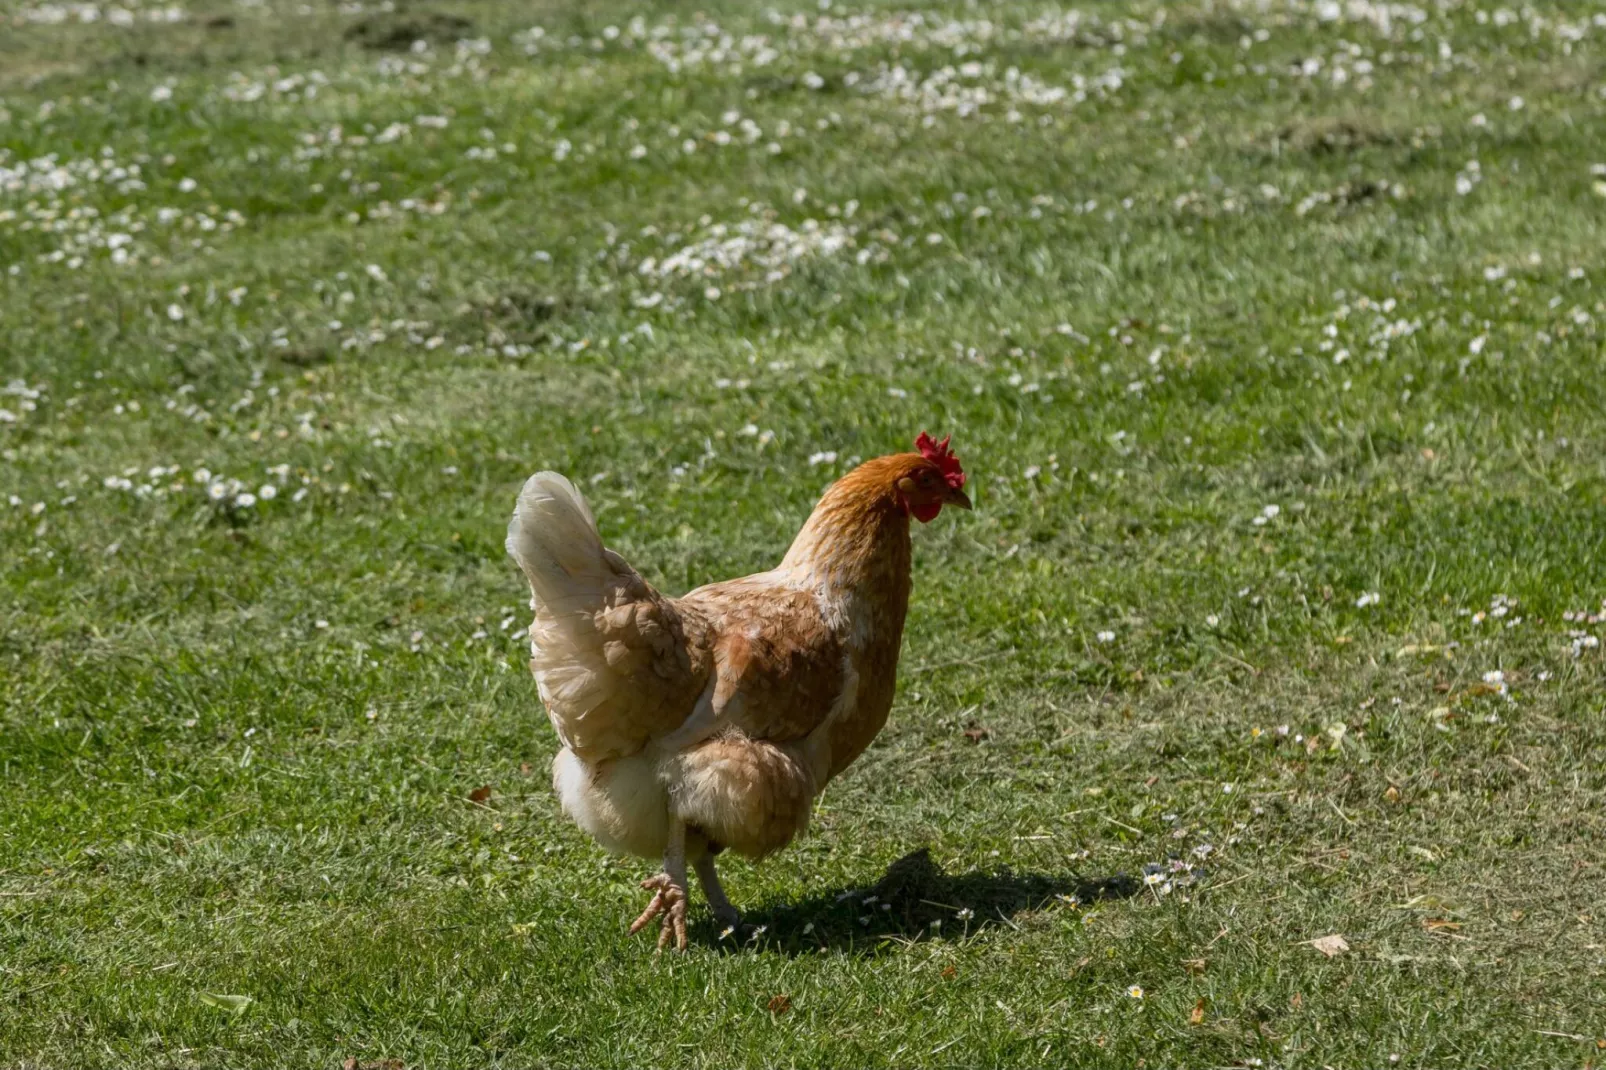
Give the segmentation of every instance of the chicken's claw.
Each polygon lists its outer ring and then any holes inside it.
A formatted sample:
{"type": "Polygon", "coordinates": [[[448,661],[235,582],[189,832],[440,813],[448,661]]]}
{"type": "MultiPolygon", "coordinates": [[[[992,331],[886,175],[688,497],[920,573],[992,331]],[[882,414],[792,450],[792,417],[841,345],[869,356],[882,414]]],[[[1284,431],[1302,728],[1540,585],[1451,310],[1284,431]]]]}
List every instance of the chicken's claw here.
{"type": "Polygon", "coordinates": [[[632,935],[638,932],[656,917],[663,916],[657,949],[663,950],[673,938],[677,950],[684,951],[688,946],[686,918],[687,908],[687,893],[684,886],[667,873],[661,873],[643,881],[640,887],[654,891],[654,896],[645,910],[630,926],[629,931],[632,935]]]}

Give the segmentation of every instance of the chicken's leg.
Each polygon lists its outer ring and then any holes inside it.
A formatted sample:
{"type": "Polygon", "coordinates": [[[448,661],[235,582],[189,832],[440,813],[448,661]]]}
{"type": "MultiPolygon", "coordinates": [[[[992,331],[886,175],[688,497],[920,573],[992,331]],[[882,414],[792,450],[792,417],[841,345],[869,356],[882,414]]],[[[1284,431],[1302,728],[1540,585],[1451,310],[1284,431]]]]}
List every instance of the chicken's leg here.
{"type": "Polygon", "coordinates": [[[733,930],[740,924],[740,914],[727,897],[717,875],[714,856],[710,854],[704,854],[695,861],[694,866],[698,879],[718,924],[722,930],[733,930]]]}
{"type": "Polygon", "coordinates": [[[663,872],[642,882],[642,888],[652,889],[655,893],[647,908],[630,926],[629,932],[634,935],[655,918],[663,916],[658,944],[660,950],[667,946],[673,937],[677,950],[685,950],[688,944],[686,924],[687,900],[685,825],[677,818],[671,816],[668,843],[665,851],[663,872]]]}

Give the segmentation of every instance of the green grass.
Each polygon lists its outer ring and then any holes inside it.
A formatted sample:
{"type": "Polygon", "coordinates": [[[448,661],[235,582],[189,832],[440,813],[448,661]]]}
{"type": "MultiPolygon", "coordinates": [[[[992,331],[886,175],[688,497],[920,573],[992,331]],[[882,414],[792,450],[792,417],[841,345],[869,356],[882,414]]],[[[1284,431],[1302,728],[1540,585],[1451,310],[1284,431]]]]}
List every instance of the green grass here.
{"type": "Polygon", "coordinates": [[[198,0],[180,18],[50,22],[50,11],[0,0],[0,382],[0,591],[0,1067],[973,1066],[1559,1067],[1606,1061],[1602,668],[1598,615],[1606,612],[1605,198],[1601,4],[1545,1],[1511,19],[1490,4],[1361,5],[1108,2],[1071,16],[1028,2],[908,11],[782,2],[783,19],[725,0],[690,9],[414,0],[398,11],[198,0]],[[668,592],[772,565],[824,485],[857,459],[904,448],[920,429],[954,433],[978,507],[917,532],[916,590],[890,726],[822,800],[807,838],[765,865],[728,864],[725,883],[761,934],[722,942],[698,900],[691,952],[664,956],[625,934],[651,863],[609,858],[561,816],[547,782],[554,742],[518,643],[526,595],[500,544],[519,481],[548,466],[583,483],[608,541],[668,592]],[[1144,885],[1146,864],[1189,867],[1173,885],[1144,885]],[[1307,942],[1337,932],[1350,950],[1328,959],[1307,942]]]}

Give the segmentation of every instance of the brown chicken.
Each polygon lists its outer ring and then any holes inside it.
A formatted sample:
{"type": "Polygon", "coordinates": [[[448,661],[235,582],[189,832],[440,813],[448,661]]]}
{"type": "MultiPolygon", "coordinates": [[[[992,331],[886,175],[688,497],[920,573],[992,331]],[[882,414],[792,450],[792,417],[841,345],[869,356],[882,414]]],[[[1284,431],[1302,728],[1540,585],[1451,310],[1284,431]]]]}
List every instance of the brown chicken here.
{"type": "Polygon", "coordinates": [[[946,504],[969,510],[964,471],[948,447],[922,432],[915,451],[868,460],[828,488],[777,569],[702,587],[679,598],[664,597],[603,542],[581,493],[561,474],[538,472],[523,485],[506,544],[532,587],[532,672],[562,746],[554,762],[554,786],[568,815],[611,851],[663,859],[663,871],[642,884],[654,894],[631,933],[662,917],[659,944],[686,948],[687,868],[690,863],[720,924],[736,926],[739,916],[720,886],[713,859],[725,848],[755,860],[781,849],[806,827],[813,799],[866,748],[888,719],[911,583],[910,517],[929,523],[946,504]]]}

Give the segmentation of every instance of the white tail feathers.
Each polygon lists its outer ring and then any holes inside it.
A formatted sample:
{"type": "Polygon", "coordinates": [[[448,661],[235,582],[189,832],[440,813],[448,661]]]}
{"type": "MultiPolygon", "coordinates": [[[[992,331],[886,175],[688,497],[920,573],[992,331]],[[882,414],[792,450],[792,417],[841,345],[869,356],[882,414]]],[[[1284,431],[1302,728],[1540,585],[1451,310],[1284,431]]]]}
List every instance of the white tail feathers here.
{"type": "Polygon", "coordinates": [[[693,670],[679,613],[618,555],[604,547],[592,514],[577,489],[560,474],[540,471],[524,484],[508,529],[507,548],[529,580],[532,589],[531,668],[551,720],[561,739],[586,763],[635,754],[648,739],[668,731],[683,721],[705,686],[706,673],[693,670]]]}
{"type": "Polygon", "coordinates": [[[530,477],[523,486],[509,527],[505,546],[529,580],[536,603],[557,614],[598,608],[613,571],[607,559],[594,517],[581,494],[565,476],[545,470],[530,477]]]}

